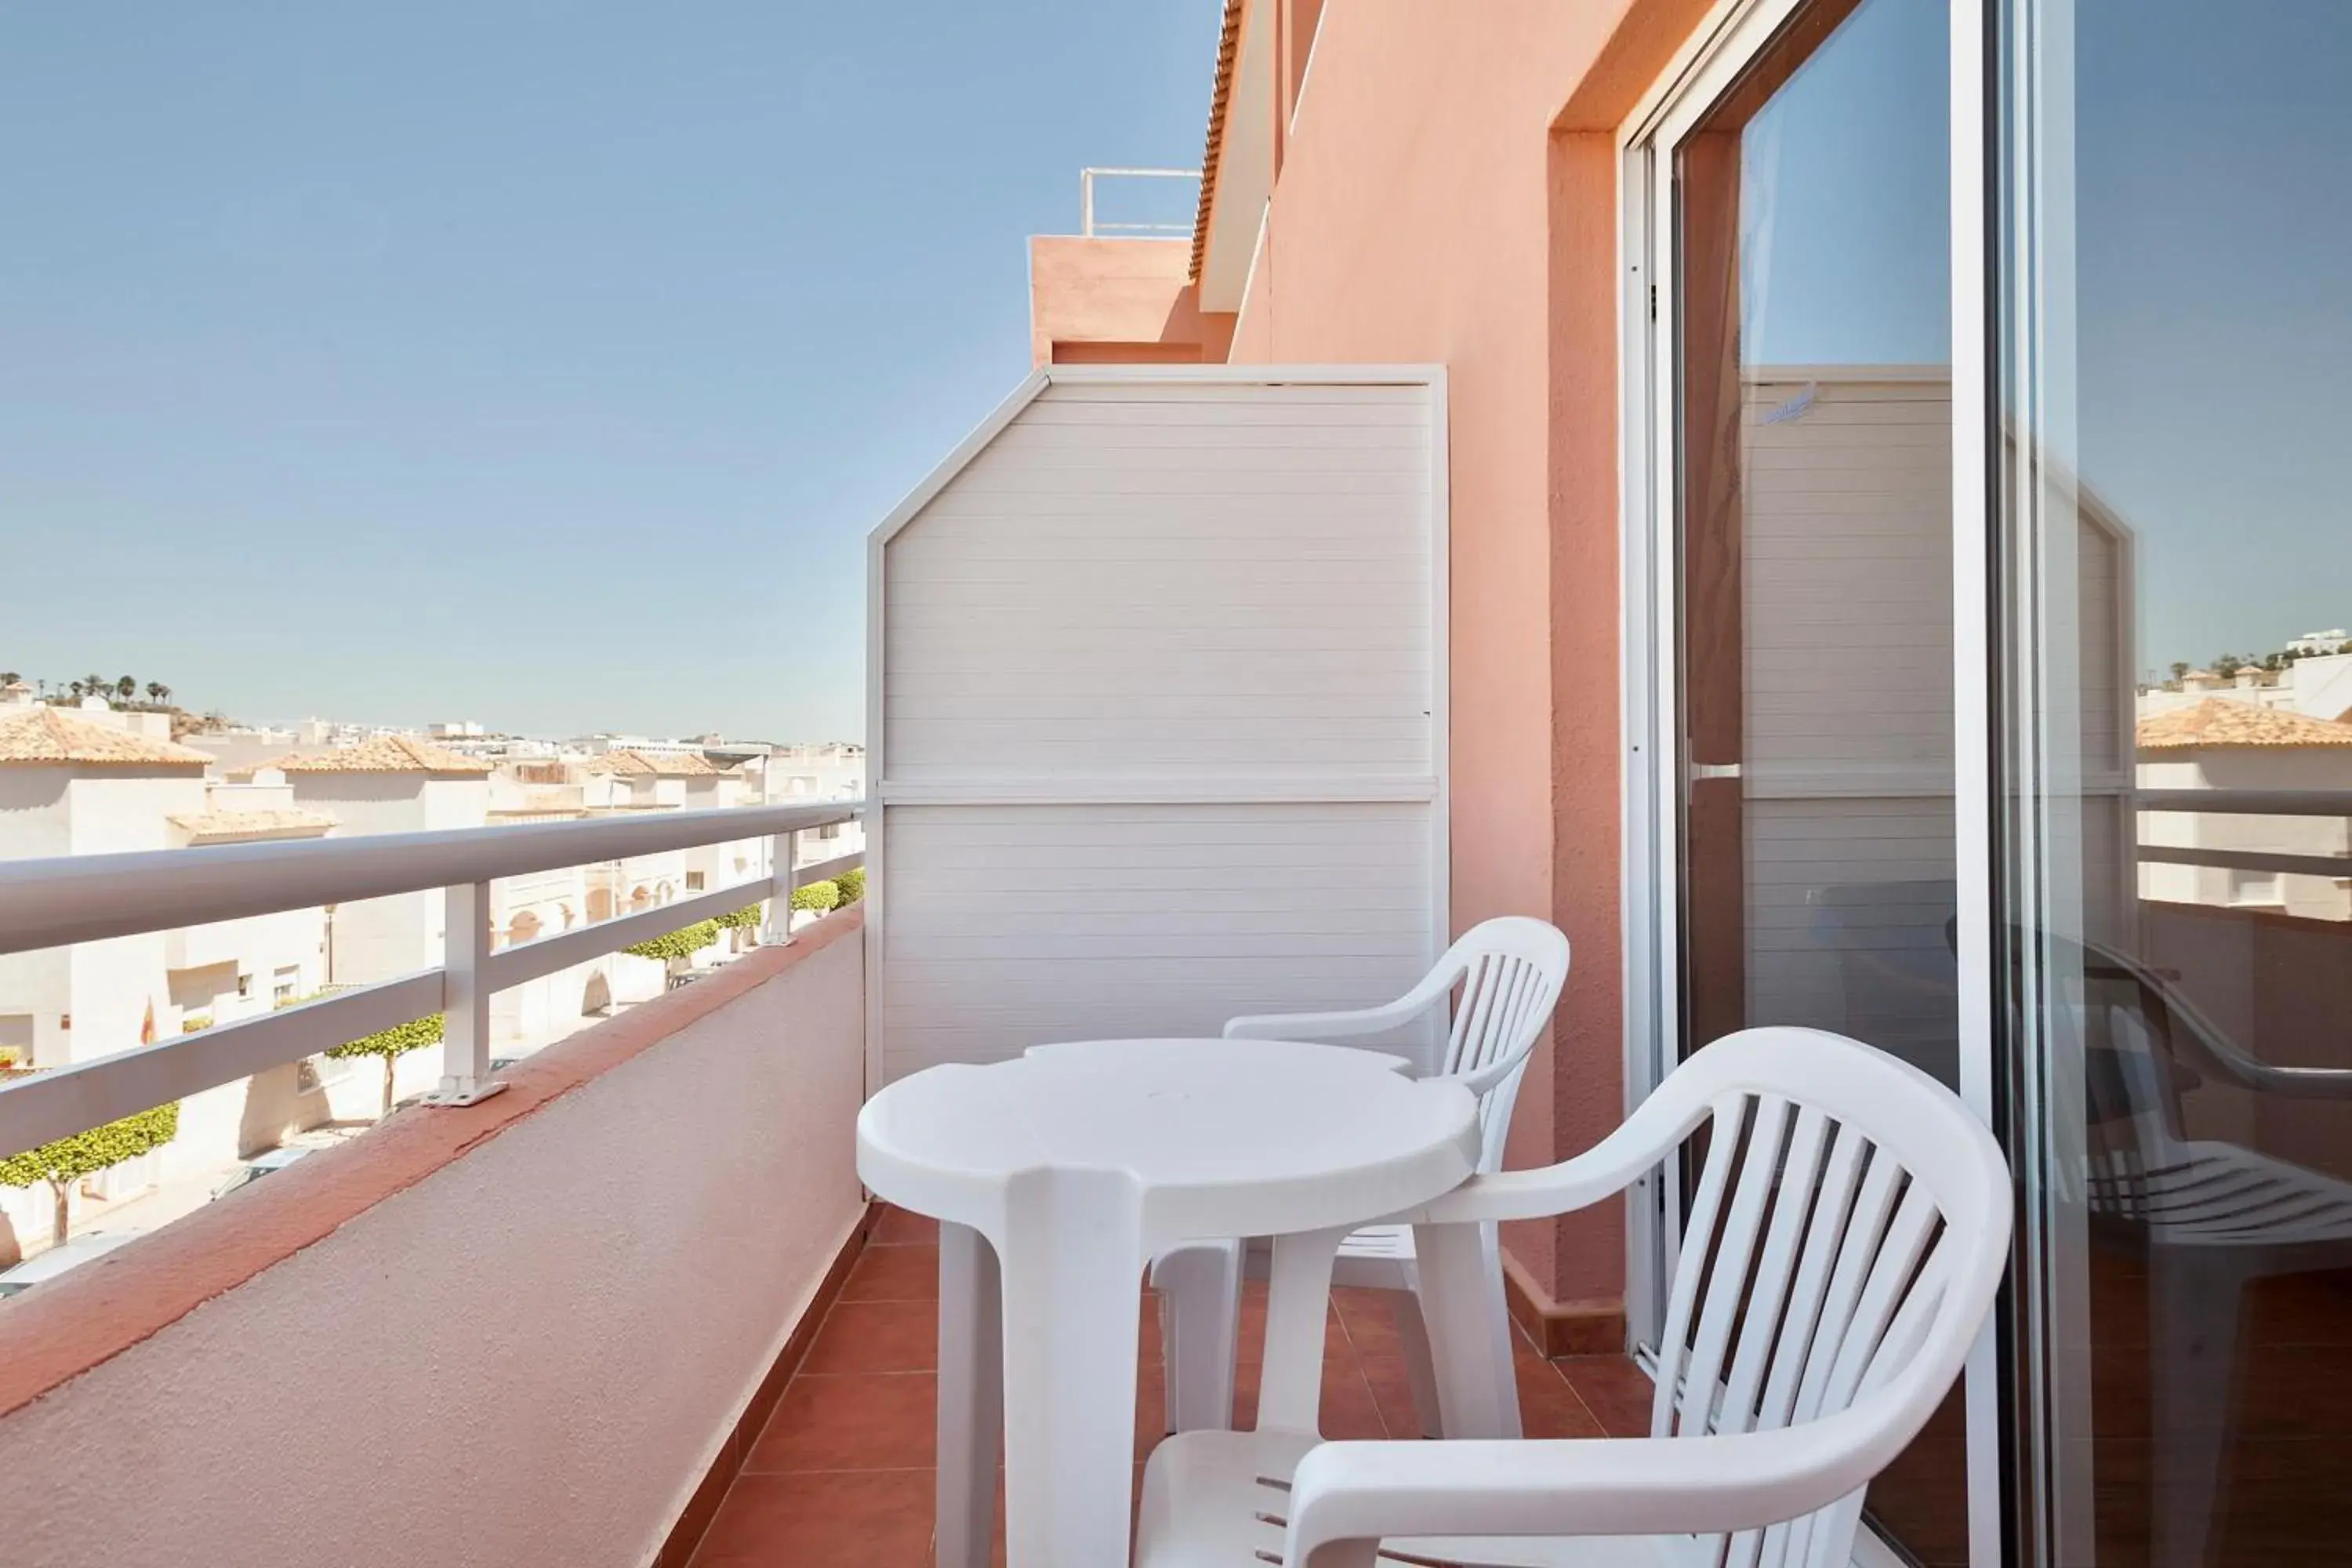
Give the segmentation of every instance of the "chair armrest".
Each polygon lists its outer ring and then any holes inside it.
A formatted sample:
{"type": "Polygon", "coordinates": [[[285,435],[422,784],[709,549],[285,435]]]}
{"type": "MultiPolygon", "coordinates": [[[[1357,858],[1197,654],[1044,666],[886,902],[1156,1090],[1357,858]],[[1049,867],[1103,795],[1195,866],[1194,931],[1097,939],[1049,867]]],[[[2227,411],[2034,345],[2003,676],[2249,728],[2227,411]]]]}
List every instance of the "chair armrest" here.
{"type": "Polygon", "coordinates": [[[1476,1175],[1447,1194],[1412,1210],[1388,1216],[1389,1223],[1452,1224],[1549,1217],[1587,1206],[1619,1194],[1662,1162],[1714,1108],[1704,1100],[1676,1101],[1677,1097],[1654,1093],[1599,1144],[1566,1161],[1541,1168],[1476,1175]]]}
{"type": "Polygon", "coordinates": [[[1327,1568],[1370,1560],[1367,1543],[1395,1537],[1611,1536],[1724,1532],[1763,1528],[1822,1508],[1868,1484],[1872,1472],[1866,1426],[1843,1414],[1763,1434],[1654,1439],[1324,1443],[1307,1454],[1293,1475],[1283,1562],[1290,1568],[1327,1568]]]}
{"type": "Polygon", "coordinates": [[[1413,1020],[1439,998],[1411,995],[1376,1008],[1348,1011],[1236,1016],[1226,1021],[1222,1029],[1223,1037],[1307,1041],[1353,1038],[1378,1034],[1413,1020]]]}

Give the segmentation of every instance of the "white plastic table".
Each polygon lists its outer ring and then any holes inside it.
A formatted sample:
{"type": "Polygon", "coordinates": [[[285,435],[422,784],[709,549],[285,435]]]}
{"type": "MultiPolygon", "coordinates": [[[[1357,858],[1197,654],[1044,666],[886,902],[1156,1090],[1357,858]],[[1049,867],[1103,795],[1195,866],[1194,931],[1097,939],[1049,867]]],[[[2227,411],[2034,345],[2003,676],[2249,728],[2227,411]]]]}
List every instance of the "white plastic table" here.
{"type": "Polygon", "coordinates": [[[1457,1084],[1402,1078],[1394,1058],[1339,1047],[1252,1040],[1157,1039],[1059,1044],[990,1067],[940,1066],[898,1080],[869,1100],[857,1120],[859,1175],[883,1199],[940,1220],[939,1568],[985,1568],[990,1553],[998,1440],[1003,1436],[1011,1568],[1119,1568],[1128,1563],[1142,1267],[1152,1255],[1182,1240],[1212,1236],[1276,1236],[1266,1341],[1285,1352],[1267,1356],[1260,1396],[1260,1426],[1315,1429],[1331,1254],[1349,1228],[1447,1193],[1474,1172],[1479,1146],[1475,1100],[1457,1084]]]}

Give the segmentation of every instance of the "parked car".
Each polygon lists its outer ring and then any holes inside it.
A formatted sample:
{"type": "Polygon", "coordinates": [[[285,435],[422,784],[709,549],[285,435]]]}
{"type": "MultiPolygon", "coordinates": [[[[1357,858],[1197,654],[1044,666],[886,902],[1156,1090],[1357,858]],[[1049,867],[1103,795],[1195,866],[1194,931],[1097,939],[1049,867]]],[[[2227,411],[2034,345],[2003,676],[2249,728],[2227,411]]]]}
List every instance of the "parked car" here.
{"type": "Polygon", "coordinates": [[[145,1231],[136,1228],[89,1233],[69,1237],[67,1241],[0,1273],[0,1299],[10,1298],[105,1254],[143,1235],[145,1231]]]}
{"type": "Polygon", "coordinates": [[[268,1151],[243,1163],[236,1171],[213,1191],[212,1199],[215,1201],[290,1164],[314,1152],[310,1148],[292,1147],[268,1151]]]}

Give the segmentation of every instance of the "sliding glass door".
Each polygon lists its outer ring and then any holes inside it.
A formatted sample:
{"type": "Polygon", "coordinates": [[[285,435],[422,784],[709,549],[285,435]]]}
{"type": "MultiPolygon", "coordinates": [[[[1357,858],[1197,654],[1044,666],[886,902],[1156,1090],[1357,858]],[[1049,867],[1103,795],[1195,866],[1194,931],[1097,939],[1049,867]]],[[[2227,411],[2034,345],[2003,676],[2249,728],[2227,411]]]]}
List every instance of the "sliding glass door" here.
{"type": "MultiPolygon", "coordinates": [[[[1868,1040],[1959,1086],[1956,915],[1948,11],[1945,0],[1813,0],[1755,17],[1711,80],[1693,89],[1650,144],[1660,300],[1660,632],[1659,754],[1667,773],[1660,809],[1673,887],[1661,947],[1671,1059],[1751,1025],[1815,1026],[1868,1040]]],[[[1872,1521],[1904,1551],[1931,1565],[1968,1563],[1965,1426],[1958,1397],[1869,1495],[1872,1521]]]]}
{"type": "MultiPolygon", "coordinates": [[[[2307,0],[1754,0],[1664,83],[1628,153],[1629,529],[1635,986],[1630,1053],[1638,1082],[1726,1032],[1756,1024],[1811,1024],[1864,1038],[1946,1079],[1997,1124],[2019,1179],[2019,1262],[2000,1325],[1948,1410],[1869,1494],[1872,1546],[1935,1564],[2166,1568],[2352,1563],[2352,515],[2343,458],[2352,424],[2352,4],[2307,0]]],[[[1682,1211],[1672,1182],[1641,1213],[1657,1264],[1631,1291],[1635,1323],[1673,1256],[1682,1211]]]]}
{"type": "Polygon", "coordinates": [[[2071,1568],[2352,1562],[2352,510],[2344,477],[2352,358],[2352,8],[2335,0],[2250,0],[2226,8],[2183,0],[2015,0],[2001,12],[2000,745],[2004,806],[1999,1014],[2015,1071],[2011,1143],[2026,1183],[2026,1269],[2020,1282],[2018,1510],[2026,1555],[2071,1568]]]}

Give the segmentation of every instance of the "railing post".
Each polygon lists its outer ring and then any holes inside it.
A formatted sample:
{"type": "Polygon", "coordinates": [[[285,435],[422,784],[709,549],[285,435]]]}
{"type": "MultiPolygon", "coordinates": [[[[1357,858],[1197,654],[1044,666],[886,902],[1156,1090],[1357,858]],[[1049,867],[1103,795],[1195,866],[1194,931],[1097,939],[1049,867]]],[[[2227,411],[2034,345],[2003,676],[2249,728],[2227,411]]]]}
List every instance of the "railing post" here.
{"type": "Polygon", "coordinates": [[[484,984],[484,967],[489,952],[489,883],[453,884],[446,889],[443,1001],[445,1019],[444,1074],[438,1089],[425,1097],[424,1103],[440,1106],[468,1106],[505,1089],[506,1083],[489,1079],[489,993],[484,984]]]}
{"type": "Polygon", "coordinates": [[[779,942],[789,942],[791,931],[791,897],[799,886],[799,832],[795,830],[775,835],[771,839],[771,895],[769,921],[770,940],[779,942]]]}

